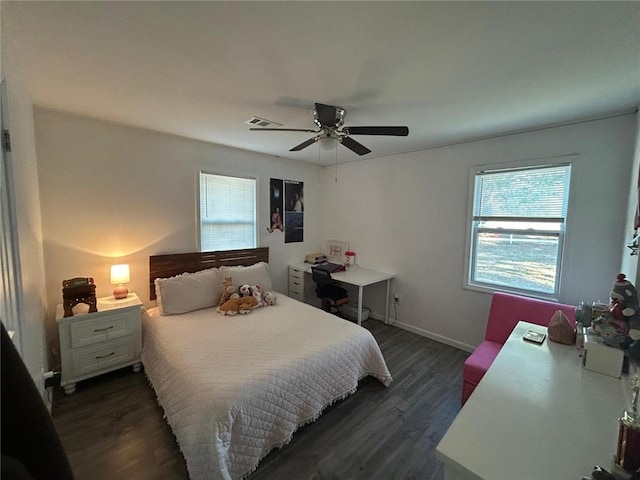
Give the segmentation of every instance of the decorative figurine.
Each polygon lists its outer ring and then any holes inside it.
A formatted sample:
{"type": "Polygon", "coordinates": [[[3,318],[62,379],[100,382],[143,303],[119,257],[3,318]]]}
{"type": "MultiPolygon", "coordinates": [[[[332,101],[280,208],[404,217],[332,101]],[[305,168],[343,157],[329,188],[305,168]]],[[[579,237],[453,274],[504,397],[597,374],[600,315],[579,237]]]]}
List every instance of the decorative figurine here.
{"type": "Polygon", "coordinates": [[[634,286],[626,279],[624,274],[620,273],[614,282],[610,295],[611,301],[609,309],[592,322],[592,329],[601,336],[604,344],[626,350],[629,349],[632,356],[635,360],[640,360],[640,343],[636,341],[640,339],[640,309],[638,305],[638,295],[634,286]]]}
{"type": "Polygon", "coordinates": [[[636,374],[631,380],[633,396],[632,397],[632,407],[631,412],[625,411],[623,415],[619,420],[620,424],[619,431],[616,460],[616,464],[627,472],[634,472],[640,468],[640,424],[638,416],[638,397],[640,390],[640,382],[636,374]]]}
{"type": "Polygon", "coordinates": [[[63,280],[62,284],[64,317],[73,316],[73,308],[78,304],[83,303],[89,306],[89,312],[97,312],[97,301],[95,293],[96,286],[92,277],[76,277],[68,280],[63,280]]]}

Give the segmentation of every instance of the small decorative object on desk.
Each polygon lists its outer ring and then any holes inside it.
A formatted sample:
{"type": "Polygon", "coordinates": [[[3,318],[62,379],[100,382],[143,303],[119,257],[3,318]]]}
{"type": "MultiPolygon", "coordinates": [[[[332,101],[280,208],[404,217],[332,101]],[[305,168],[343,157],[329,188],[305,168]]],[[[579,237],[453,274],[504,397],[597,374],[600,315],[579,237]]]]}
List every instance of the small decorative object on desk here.
{"type": "Polygon", "coordinates": [[[640,468],[640,422],[638,416],[638,397],[640,390],[640,382],[636,374],[631,380],[633,396],[632,397],[632,408],[631,412],[625,411],[619,421],[619,431],[616,460],[616,464],[627,472],[634,472],[640,468]]]}
{"type": "Polygon", "coordinates": [[[347,268],[355,265],[355,260],[356,256],[355,252],[351,251],[346,251],[345,254],[345,265],[347,268]]]}
{"type": "Polygon", "coordinates": [[[528,330],[523,336],[523,340],[534,343],[538,344],[542,344],[546,338],[546,334],[532,330],[528,330]]]}
{"type": "MultiPolygon", "coordinates": [[[[638,294],[632,283],[627,280],[624,274],[620,273],[616,277],[609,295],[611,300],[610,305],[603,311],[599,312],[599,316],[592,321],[592,330],[601,337],[602,342],[606,345],[628,351],[629,356],[632,361],[640,361],[640,308],[638,304],[638,294]]],[[[594,308],[594,316],[597,312],[594,308]]]]}
{"type": "Polygon", "coordinates": [[[593,319],[592,316],[592,306],[584,302],[580,302],[579,306],[575,310],[575,317],[577,329],[581,326],[586,327],[590,327],[593,319]]]}
{"type": "Polygon", "coordinates": [[[548,326],[548,332],[550,340],[559,343],[571,345],[575,344],[576,340],[576,332],[566,315],[561,310],[557,310],[553,315],[548,326]]]}
{"type": "Polygon", "coordinates": [[[348,242],[337,240],[328,240],[327,243],[327,252],[328,250],[327,259],[329,262],[341,264],[344,262],[345,252],[348,251],[348,242]]]}

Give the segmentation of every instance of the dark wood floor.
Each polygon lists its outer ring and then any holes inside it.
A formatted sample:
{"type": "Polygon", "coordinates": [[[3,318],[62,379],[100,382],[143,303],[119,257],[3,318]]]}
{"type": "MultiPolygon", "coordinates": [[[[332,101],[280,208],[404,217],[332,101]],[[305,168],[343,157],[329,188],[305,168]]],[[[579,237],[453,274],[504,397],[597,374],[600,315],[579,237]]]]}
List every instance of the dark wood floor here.
{"type": "MultiPolygon", "coordinates": [[[[300,429],[289,445],[271,452],[248,480],[272,480],[289,479],[312,480],[389,479],[443,479],[442,465],[434,456],[435,447],[459,411],[462,367],[467,353],[374,320],[369,320],[362,325],[371,330],[380,345],[394,380],[388,389],[374,379],[364,379],[355,394],[327,409],[317,421],[300,429]]],[[[125,369],[79,383],[75,394],[66,397],[58,388],[54,393],[53,419],[78,480],[91,479],[182,480],[188,478],[185,463],[152,389],[144,375],[125,369]]]]}

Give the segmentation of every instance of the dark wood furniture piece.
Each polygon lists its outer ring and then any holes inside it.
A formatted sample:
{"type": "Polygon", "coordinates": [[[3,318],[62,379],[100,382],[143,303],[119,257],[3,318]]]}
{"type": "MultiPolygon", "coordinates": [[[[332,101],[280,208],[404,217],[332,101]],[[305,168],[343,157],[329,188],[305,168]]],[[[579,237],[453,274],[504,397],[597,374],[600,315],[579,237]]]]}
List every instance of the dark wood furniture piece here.
{"type": "Polygon", "coordinates": [[[62,284],[64,317],[68,317],[73,316],[73,307],[81,303],[89,305],[89,313],[97,312],[97,301],[95,291],[96,287],[93,278],[89,277],[76,277],[72,279],[63,280],[62,284]]]}

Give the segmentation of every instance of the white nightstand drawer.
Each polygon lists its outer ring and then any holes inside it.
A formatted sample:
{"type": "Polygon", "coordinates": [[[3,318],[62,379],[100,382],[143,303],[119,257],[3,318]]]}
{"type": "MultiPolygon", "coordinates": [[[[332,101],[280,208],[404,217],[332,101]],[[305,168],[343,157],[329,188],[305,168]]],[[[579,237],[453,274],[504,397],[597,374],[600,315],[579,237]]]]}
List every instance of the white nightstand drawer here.
{"type": "MultiPolygon", "coordinates": [[[[124,336],[131,335],[133,332],[129,313],[114,312],[103,317],[85,321],[75,322],[70,325],[71,341],[72,347],[76,348],[107,341],[116,338],[124,336]]],[[[133,315],[139,315],[137,312],[133,315]]]]}
{"type": "Polygon", "coordinates": [[[134,360],[134,340],[132,336],[131,338],[118,341],[109,342],[108,344],[80,349],[73,352],[73,370],[75,376],[80,376],[88,374],[94,371],[101,370],[116,365],[134,360]]]}

